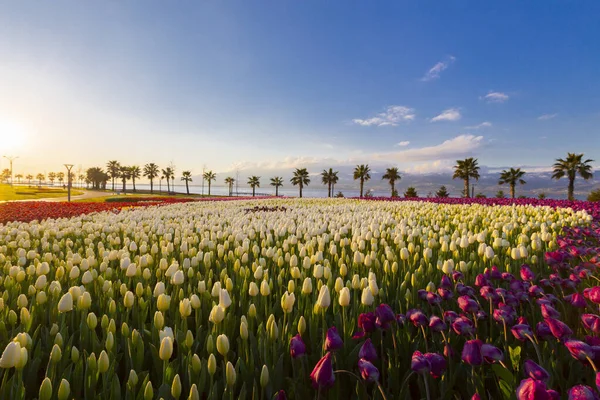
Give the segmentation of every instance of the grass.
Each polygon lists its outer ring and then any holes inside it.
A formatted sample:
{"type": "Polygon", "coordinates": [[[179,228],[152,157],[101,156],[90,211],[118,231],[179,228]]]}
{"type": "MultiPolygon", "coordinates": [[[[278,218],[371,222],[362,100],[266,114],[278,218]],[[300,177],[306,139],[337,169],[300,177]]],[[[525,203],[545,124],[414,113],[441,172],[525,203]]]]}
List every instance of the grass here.
{"type": "MultiPolygon", "coordinates": [[[[212,196],[190,193],[189,195],[185,193],[173,193],[167,194],[165,190],[161,193],[156,190],[151,195],[149,190],[138,190],[135,192],[128,191],[126,194],[121,194],[113,196],[107,196],[97,197],[75,200],[77,202],[106,202],[115,201],[115,199],[121,199],[124,197],[131,199],[141,197],[145,198],[160,197],[160,198],[169,197],[181,198],[184,197],[203,198],[214,197],[226,197],[228,196],[216,195],[210,195],[212,196]]],[[[96,191],[105,192],[109,192],[114,193],[113,191],[109,190],[94,190],[96,191]]]]}
{"type": "MultiPolygon", "coordinates": [[[[19,200],[31,200],[47,198],[66,197],[68,194],[67,190],[60,188],[54,188],[19,185],[13,186],[6,184],[0,184],[0,201],[19,200]]],[[[71,189],[71,196],[81,195],[83,192],[75,189],[71,189]]]]}

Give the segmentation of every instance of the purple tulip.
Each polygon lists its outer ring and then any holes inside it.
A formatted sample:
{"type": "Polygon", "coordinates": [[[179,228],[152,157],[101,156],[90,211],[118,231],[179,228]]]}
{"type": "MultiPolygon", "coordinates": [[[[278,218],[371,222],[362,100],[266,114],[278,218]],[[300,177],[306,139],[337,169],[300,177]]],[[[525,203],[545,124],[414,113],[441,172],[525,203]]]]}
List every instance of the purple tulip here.
{"type": "Polygon", "coordinates": [[[584,361],[595,356],[591,348],[588,344],[578,340],[566,340],[564,343],[567,348],[571,354],[574,358],[580,361],[584,361]]]}
{"type": "Polygon", "coordinates": [[[395,321],[395,315],[393,311],[389,305],[385,304],[381,304],[375,309],[376,321],[376,325],[384,329],[388,328],[391,322],[395,321]]]}
{"type": "Polygon", "coordinates": [[[361,313],[358,318],[358,327],[364,331],[366,333],[370,333],[375,331],[376,327],[376,317],[375,313],[371,312],[367,313],[361,313]]]}
{"type": "Polygon", "coordinates": [[[598,390],[599,392],[600,390],[600,372],[599,372],[597,373],[596,374],[595,383],[598,390]]]}
{"type": "Polygon", "coordinates": [[[472,340],[468,340],[464,345],[462,352],[462,361],[472,366],[479,366],[483,364],[483,360],[482,347],[483,344],[481,340],[476,339],[472,340]]]}
{"type": "Polygon", "coordinates": [[[444,311],[443,316],[444,321],[448,323],[453,323],[459,316],[457,313],[451,310],[447,311],[444,311]]]}
{"type": "Polygon", "coordinates": [[[427,304],[433,305],[440,304],[442,301],[442,299],[438,294],[430,292],[427,292],[425,298],[425,300],[429,303],[427,304]]]}
{"type": "Polygon", "coordinates": [[[359,359],[358,364],[359,371],[363,379],[368,382],[374,382],[378,381],[379,377],[379,372],[377,368],[369,361],[364,359],[359,359]]]}
{"type": "Polygon", "coordinates": [[[520,276],[522,280],[527,281],[531,281],[535,280],[535,275],[529,267],[529,266],[525,264],[521,266],[520,271],[520,276]]]}
{"type": "Polygon", "coordinates": [[[284,390],[280,390],[276,395],[274,399],[275,400],[287,400],[287,398],[286,394],[284,390]]]}
{"type": "Polygon", "coordinates": [[[481,398],[479,394],[477,393],[473,394],[473,395],[470,400],[481,400],[481,398]]]}
{"type": "Polygon", "coordinates": [[[466,335],[464,336],[471,335],[473,332],[473,325],[472,321],[465,317],[460,317],[456,319],[455,319],[453,323],[452,324],[452,329],[459,335],[466,335]]]}
{"type": "Polygon", "coordinates": [[[434,332],[439,332],[447,329],[447,325],[446,324],[442,319],[437,316],[433,315],[435,316],[430,317],[429,324],[429,328],[434,332]]]}
{"type": "Polygon", "coordinates": [[[453,271],[452,276],[452,280],[453,278],[454,282],[458,282],[459,280],[464,278],[464,275],[459,271],[453,271]]]}
{"type": "Polygon", "coordinates": [[[455,288],[457,293],[462,296],[464,295],[467,296],[471,296],[475,295],[475,291],[472,287],[468,286],[465,285],[461,283],[457,283],[455,288]]]}
{"type": "Polygon", "coordinates": [[[546,386],[544,382],[528,378],[529,379],[522,380],[520,384],[517,389],[516,394],[517,400],[547,400],[550,398],[547,392],[546,386]]]}
{"type": "Polygon", "coordinates": [[[600,288],[599,286],[595,286],[588,291],[588,299],[594,303],[596,304],[600,304],[600,288]]]}
{"type": "Polygon", "coordinates": [[[573,334],[572,330],[564,323],[558,319],[550,318],[546,318],[545,321],[554,337],[560,340],[563,340],[569,337],[573,334]]]}
{"type": "Polygon", "coordinates": [[[512,327],[511,330],[512,333],[515,338],[522,341],[528,340],[528,336],[533,338],[533,334],[529,325],[525,324],[517,324],[512,327]]]}
{"type": "Polygon", "coordinates": [[[404,326],[404,325],[406,321],[406,316],[402,314],[396,314],[396,321],[399,326],[404,326]]]}
{"type": "Polygon", "coordinates": [[[598,398],[594,392],[593,393],[593,389],[588,386],[584,385],[577,385],[568,390],[568,400],[597,400],[598,398]]]}
{"type": "Polygon", "coordinates": [[[429,322],[429,320],[423,312],[419,310],[414,309],[407,311],[407,318],[412,322],[414,326],[418,327],[423,326],[427,326],[429,322]]]}
{"type": "Polygon", "coordinates": [[[507,323],[505,324],[510,325],[515,322],[514,321],[514,311],[510,311],[506,308],[502,309],[498,308],[493,311],[493,319],[498,322],[501,323],[507,323]]]}
{"type": "Polygon", "coordinates": [[[443,288],[441,287],[437,289],[437,290],[439,297],[443,300],[447,300],[451,299],[454,295],[454,293],[449,289],[443,288]]]}
{"type": "Polygon", "coordinates": [[[442,288],[446,289],[450,289],[452,288],[452,284],[448,276],[447,275],[443,275],[441,279],[439,287],[442,288]]]}
{"type": "Polygon", "coordinates": [[[335,351],[341,349],[343,346],[343,341],[337,331],[336,327],[332,327],[327,330],[324,346],[324,351],[335,351]]]}
{"type": "Polygon", "coordinates": [[[475,282],[475,286],[480,287],[487,285],[489,283],[486,277],[482,274],[478,274],[476,277],[475,282]]]}
{"type": "Polygon", "coordinates": [[[298,334],[291,338],[290,343],[290,354],[293,359],[303,356],[306,352],[306,347],[300,334],[298,334]]]}
{"type": "Polygon", "coordinates": [[[550,328],[546,322],[541,321],[536,324],[536,336],[541,339],[545,340],[553,336],[551,331],[550,328]]]}
{"type": "Polygon", "coordinates": [[[415,351],[412,356],[411,363],[411,370],[417,373],[425,374],[430,372],[431,366],[429,362],[425,356],[419,351],[415,351]]]}
{"type": "Polygon", "coordinates": [[[439,354],[435,353],[426,353],[422,355],[424,356],[430,365],[430,373],[432,377],[437,379],[441,377],[446,368],[446,361],[444,357],[439,354]]]}
{"type": "Polygon", "coordinates": [[[328,352],[325,356],[321,358],[314,368],[310,375],[314,389],[321,387],[326,388],[333,386],[335,379],[331,358],[333,354],[328,352]]]}
{"type": "Polygon", "coordinates": [[[467,296],[460,296],[457,300],[460,308],[463,312],[471,314],[475,312],[479,309],[479,304],[474,300],[467,296]]]}
{"type": "Polygon", "coordinates": [[[483,344],[481,347],[481,351],[484,358],[486,362],[491,363],[493,363],[497,361],[503,361],[504,357],[503,352],[498,348],[492,345],[487,344],[483,344]]]}
{"type": "Polygon", "coordinates": [[[492,266],[490,272],[489,270],[489,275],[491,279],[498,280],[502,278],[502,275],[497,266],[492,266]]]}
{"type": "Polygon", "coordinates": [[[542,316],[545,318],[552,318],[557,319],[555,318],[560,318],[560,313],[554,308],[550,305],[546,304],[541,304],[541,307],[540,305],[542,316]]]}
{"type": "Polygon", "coordinates": [[[550,400],[560,400],[560,394],[556,391],[552,389],[548,389],[547,392],[548,395],[550,400]]]}
{"type": "Polygon", "coordinates": [[[359,352],[359,358],[361,358],[372,362],[377,360],[378,356],[377,357],[377,352],[375,347],[372,343],[370,338],[368,338],[363,344],[359,352]]]}
{"type": "Polygon", "coordinates": [[[586,329],[587,329],[595,333],[600,333],[600,316],[593,314],[583,314],[581,318],[582,322],[586,329]]]}
{"type": "Polygon", "coordinates": [[[546,382],[550,376],[548,372],[542,367],[533,361],[528,359],[524,363],[524,370],[526,375],[533,379],[546,382]]]}
{"type": "Polygon", "coordinates": [[[565,296],[565,300],[570,303],[573,307],[580,308],[585,308],[587,305],[585,298],[582,294],[578,293],[575,293],[571,295],[565,296]]]}

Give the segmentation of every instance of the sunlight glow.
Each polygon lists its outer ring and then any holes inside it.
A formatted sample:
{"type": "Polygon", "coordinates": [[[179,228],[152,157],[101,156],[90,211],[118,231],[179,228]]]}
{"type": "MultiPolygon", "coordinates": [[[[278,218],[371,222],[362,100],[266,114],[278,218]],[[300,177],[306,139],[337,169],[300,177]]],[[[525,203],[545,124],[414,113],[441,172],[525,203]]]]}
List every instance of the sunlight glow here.
{"type": "Polygon", "coordinates": [[[2,155],[12,151],[18,150],[23,147],[26,143],[26,135],[24,129],[20,126],[10,121],[6,120],[0,118],[0,155],[2,155]]]}

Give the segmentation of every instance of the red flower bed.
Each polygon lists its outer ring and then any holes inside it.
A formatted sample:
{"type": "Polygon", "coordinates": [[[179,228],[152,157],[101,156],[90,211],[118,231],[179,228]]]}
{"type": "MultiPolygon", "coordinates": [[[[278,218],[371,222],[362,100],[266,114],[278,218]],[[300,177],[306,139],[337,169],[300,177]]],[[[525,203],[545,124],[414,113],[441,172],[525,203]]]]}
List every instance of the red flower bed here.
{"type": "Polygon", "coordinates": [[[8,202],[0,205],[0,225],[13,221],[28,222],[36,220],[41,221],[47,219],[68,218],[90,213],[106,211],[118,212],[123,208],[140,207],[181,203],[196,201],[226,201],[237,200],[260,199],[260,197],[230,197],[198,199],[188,198],[152,197],[141,198],[138,197],[129,199],[125,198],[121,201],[116,201],[96,203],[92,202],[46,202],[42,201],[22,202],[8,202]]]}

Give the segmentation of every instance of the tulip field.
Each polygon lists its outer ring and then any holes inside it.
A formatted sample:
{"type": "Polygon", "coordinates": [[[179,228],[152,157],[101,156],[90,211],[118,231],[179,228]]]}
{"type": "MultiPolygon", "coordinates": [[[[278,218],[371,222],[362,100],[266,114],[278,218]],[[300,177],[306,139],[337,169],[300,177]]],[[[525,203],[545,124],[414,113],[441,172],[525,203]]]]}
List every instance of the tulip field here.
{"type": "Polygon", "coordinates": [[[342,199],[246,199],[233,201],[141,202],[134,205],[40,205],[28,209],[23,205],[0,205],[0,399],[19,399],[292,399],[599,399],[600,369],[600,203],[541,200],[477,199],[423,199],[419,201],[397,201],[342,199]]]}

